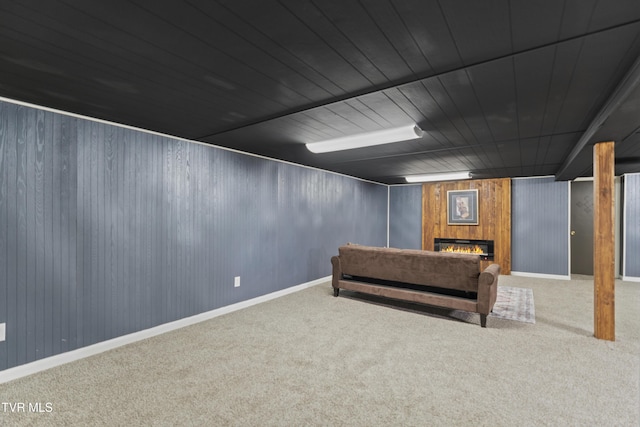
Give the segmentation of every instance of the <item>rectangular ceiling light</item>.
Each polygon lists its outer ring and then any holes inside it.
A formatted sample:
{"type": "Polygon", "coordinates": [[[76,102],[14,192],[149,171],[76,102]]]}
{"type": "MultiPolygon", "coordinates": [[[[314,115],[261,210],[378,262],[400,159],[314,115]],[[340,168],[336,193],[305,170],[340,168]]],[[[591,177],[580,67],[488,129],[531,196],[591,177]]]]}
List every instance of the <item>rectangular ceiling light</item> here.
{"type": "Polygon", "coordinates": [[[370,132],[323,141],[310,143],[306,144],[307,149],[314,153],[323,153],[365,147],[415,139],[422,137],[423,132],[418,125],[411,125],[378,131],[370,132]]]}
{"type": "Polygon", "coordinates": [[[456,180],[471,179],[471,172],[453,172],[455,173],[434,174],[416,175],[404,177],[408,183],[441,181],[456,180]]]}

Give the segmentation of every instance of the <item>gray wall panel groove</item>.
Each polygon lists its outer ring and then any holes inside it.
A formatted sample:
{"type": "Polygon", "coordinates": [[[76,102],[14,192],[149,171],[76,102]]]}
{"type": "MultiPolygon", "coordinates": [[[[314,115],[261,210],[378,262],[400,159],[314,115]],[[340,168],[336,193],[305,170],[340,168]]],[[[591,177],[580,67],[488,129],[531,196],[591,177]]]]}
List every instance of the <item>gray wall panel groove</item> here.
{"type": "MultiPolygon", "coordinates": [[[[28,174],[27,167],[27,144],[28,130],[31,125],[29,118],[31,110],[26,108],[22,108],[18,111],[16,135],[17,140],[16,149],[17,163],[16,196],[17,218],[15,255],[17,263],[15,288],[16,302],[16,310],[14,314],[16,318],[18,334],[27,334],[27,321],[26,313],[20,313],[17,307],[25,305],[27,300],[28,275],[27,262],[29,255],[27,228],[27,178],[28,174]]],[[[27,345],[17,347],[14,357],[18,360],[28,360],[27,351],[27,345]]]]}
{"type": "Polygon", "coordinates": [[[7,340],[0,344],[0,370],[5,369],[307,282],[331,274],[330,256],[346,241],[382,246],[386,243],[387,187],[325,172],[49,112],[0,102],[0,322],[7,323],[7,340]],[[241,276],[241,287],[233,288],[233,276],[241,276]]]}
{"type": "MultiPolygon", "coordinates": [[[[17,144],[18,109],[8,110],[9,118],[6,126],[5,167],[6,171],[7,201],[6,213],[7,217],[7,225],[6,232],[7,238],[6,249],[6,273],[7,281],[4,294],[6,295],[6,320],[8,324],[10,321],[17,322],[16,304],[17,300],[16,283],[17,285],[17,231],[18,227],[17,218],[18,201],[17,196],[18,151],[17,144]]],[[[11,346],[7,346],[7,361],[1,364],[9,366],[16,363],[18,347],[11,346]]]]}
{"type": "Polygon", "coordinates": [[[628,277],[640,278],[640,174],[630,174],[624,176],[624,197],[625,209],[624,213],[625,229],[625,239],[624,243],[625,247],[624,264],[624,275],[628,277]]]}
{"type": "Polygon", "coordinates": [[[512,181],[512,271],[554,275],[568,275],[568,241],[569,213],[568,209],[569,191],[567,182],[557,182],[552,178],[516,179],[512,181]]]}
{"type": "MultiPolygon", "coordinates": [[[[17,266],[18,262],[18,245],[17,241],[18,223],[17,215],[18,207],[18,194],[17,185],[18,163],[18,129],[19,125],[18,118],[19,110],[15,109],[11,114],[7,128],[7,139],[8,144],[6,153],[7,183],[8,222],[7,227],[7,281],[6,292],[7,304],[6,308],[7,318],[7,324],[12,320],[15,324],[18,320],[17,307],[18,296],[17,294],[18,272],[17,266]]],[[[7,360],[6,364],[11,365],[17,363],[17,354],[19,347],[7,346],[7,360]]]]}
{"type": "Polygon", "coordinates": [[[389,204],[389,246],[392,247],[410,249],[422,249],[422,185],[394,186],[390,187],[389,204]]]}
{"type": "MultiPolygon", "coordinates": [[[[8,295],[8,233],[9,211],[8,188],[9,168],[8,155],[11,150],[11,139],[8,128],[12,112],[16,109],[6,104],[0,103],[0,283],[6,284],[0,287],[0,322],[5,321],[8,317],[7,307],[8,295]]],[[[6,369],[8,357],[7,346],[0,344],[0,369],[6,369]]]]}

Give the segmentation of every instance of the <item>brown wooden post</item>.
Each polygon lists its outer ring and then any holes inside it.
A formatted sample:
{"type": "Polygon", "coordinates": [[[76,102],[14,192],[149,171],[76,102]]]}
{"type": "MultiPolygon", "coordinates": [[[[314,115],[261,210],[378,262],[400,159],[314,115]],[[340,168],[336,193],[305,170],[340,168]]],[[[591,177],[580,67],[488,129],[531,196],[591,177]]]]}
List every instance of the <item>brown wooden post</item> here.
{"type": "Polygon", "coordinates": [[[614,215],[614,177],[615,173],[614,150],[614,142],[602,142],[594,145],[594,165],[593,169],[594,175],[594,334],[596,338],[606,340],[615,341],[615,252],[614,215]]]}

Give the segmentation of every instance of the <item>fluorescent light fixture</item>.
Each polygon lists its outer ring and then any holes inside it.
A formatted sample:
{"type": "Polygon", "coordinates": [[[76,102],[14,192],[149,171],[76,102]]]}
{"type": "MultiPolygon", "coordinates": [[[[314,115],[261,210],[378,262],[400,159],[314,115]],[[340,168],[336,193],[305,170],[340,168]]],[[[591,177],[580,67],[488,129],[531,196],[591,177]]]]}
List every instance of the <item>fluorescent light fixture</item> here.
{"type": "Polygon", "coordinates": [[[405,177],[406,181],[410,183],[422,182],[441,181],[456,180],[471,179],[471,172],[453,172],[455,173],[433,174],[417,175],[409,176],[405,177]]]}
{"type": "Polygon", "coordinates": [[[306,144],[307,149],[314,153],[323,153],[372,146],[414,139],[422,137],[423,133],[419,126],[413,124],[411,125],[378,131],[370,132],[323,141],[310,143],[306,144]]]}

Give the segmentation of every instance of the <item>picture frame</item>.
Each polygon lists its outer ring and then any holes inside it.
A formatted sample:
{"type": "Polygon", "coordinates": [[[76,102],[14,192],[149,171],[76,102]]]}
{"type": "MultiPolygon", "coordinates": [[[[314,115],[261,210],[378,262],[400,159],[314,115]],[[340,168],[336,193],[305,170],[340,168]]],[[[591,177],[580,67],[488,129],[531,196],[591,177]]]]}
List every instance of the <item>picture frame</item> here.
{"type": "Polygon", "coordinates": [[[447,191],[447,215],[448,225],[478,225],[478,189],[472,189],[470,190],[455,190],[447,191]]]}

